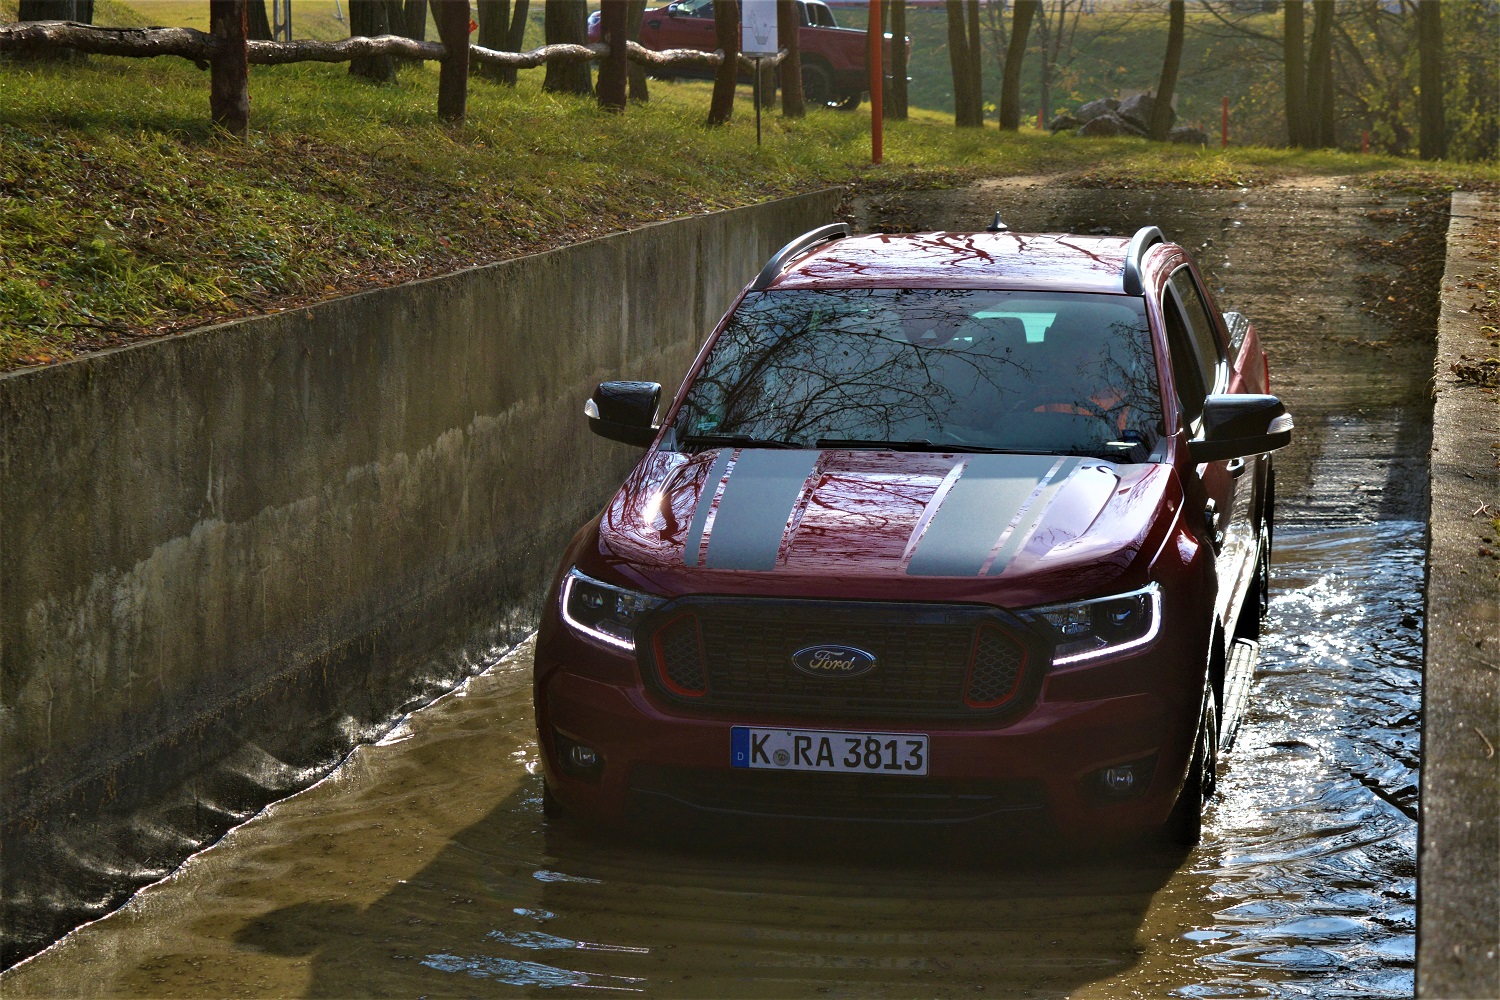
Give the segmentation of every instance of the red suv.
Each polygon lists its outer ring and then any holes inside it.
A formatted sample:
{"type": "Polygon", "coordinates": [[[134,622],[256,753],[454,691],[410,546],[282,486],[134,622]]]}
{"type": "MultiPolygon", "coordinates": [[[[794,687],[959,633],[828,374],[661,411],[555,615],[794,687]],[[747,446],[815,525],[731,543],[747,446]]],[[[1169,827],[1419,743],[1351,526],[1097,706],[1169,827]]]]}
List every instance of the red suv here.
{"type": "MultiPolygon", "coordinates": [[[[846,110],[857,108],[869,87],[866,32],[840,27],[828,5],[818,0],[800,0],[795,4],[801,24],[798,37],[805,100],[812,106],[831,106],[846,110]]],[[[645,10],[640,24],[639,43],[652,51],[679,48],[711,52],[718,49],[712,0],[677,0],[663,7],[645,10]]],[[[588,16],[588,41],[597,43],[601,37],[601,15],[597,10],[588,16]]],[[[891,64],[891,36],[886,33],[883,59],[888,75],[891,64]]],[[[686,69],[675,72],[683,76],[694,76],[696,71],[686,69]]]]}
{"type": "Polygon", "coordinates": [[[988,232],[851,237],[841,224],[813,231],[778,251],[718,325],[659,423],[656,383],[603,382],[585,407],[595,432],[649,450],[601,514],[572,540],[546,604],[535,657],[535,703],[549,807],[613,826],[719,815],[951,824],[997,820],[1072,833],[1113,834],[1163,829],[1190,844],[1248,689],[1267,584],[1274,498],[1271,452],[1289,443],[1293,420],[1274,396],[1257,334],[1242,316],[1220,313],[1188,253],[1149,227],[1129,239],[1009,233],[997,220],[988,232]]]}

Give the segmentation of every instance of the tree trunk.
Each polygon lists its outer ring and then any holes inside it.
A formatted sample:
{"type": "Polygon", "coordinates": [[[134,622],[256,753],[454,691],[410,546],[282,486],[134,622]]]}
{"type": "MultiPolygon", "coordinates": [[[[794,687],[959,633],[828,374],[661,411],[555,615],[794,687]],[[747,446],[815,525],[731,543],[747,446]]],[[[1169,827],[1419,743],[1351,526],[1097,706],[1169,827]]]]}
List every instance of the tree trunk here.
{"type": "MultiPolygon", "coordinates": [[[[544,30],[546,44],[566,43],[583,45],[587,43],[587,6],[585,0],[549,0],[545,4],[544,30]]],[[[594,93],[590,68],[587,63],[566,63],[552,60],[547,63],[543,86],[544,90],[590,96],[594,93]]]]}
{"type": "Polygon", "coordinates": [[[1184,38],[1185,6],[1183,0],[1172,0],[1169,6],[1169,35],[1160,78],[1155,97],[1149,131],[1151,137],[1158,141],[1167,141],[1174,116],[1171,104],[1174,95],[1181,59],[1184,38]]]}
{"type": "Polygon", "coordinates": [[[247,35],[250,40],[273,41],[273,33],[264,0],[247,0],[247,35]]]}
{"type": "Polygon", "coordinates": [[[965,13],[961,0],[946,0],[947,30],[950,65],[953,81],[955,112],[955,126],[960,127],[982,127],[982,106],[973,85],[972,74],[972,61],[969,50],[970,40],[967,36],[965,13]]]}
{"type": "Polygon", "coordinates": [[[801,77],[800,36],[800,21],[796,0],[778,0],[777,6],[778,28],[778,47],[787,50],[787,55],[779,67],[783,117],[793,119],[804,118],[806,110],[801,77]]]}
{"type": "MultiPolygon", "coordinates": [[[[19,0],[17,22],[56,20],[92,24],[93,16],[93,0],[19,0]]],[[[81,57],[82,53],[69,49],[61,48],[35,51],[27,54],[27,58],[35,60],[57,60],[81,57]]]]}
{"type": "Polygon", "coordinates": [[[716,70],[707,125],[720,125],[728,122],[732,116],[738,70],[739,36],[740,32],[737,0],[713,0],[716,45],[724,54],[723,62],[716,70]]]}
{"type": "MultiPolygon", "coordinates": [[[[649,93],[648,76],[644,66],[631,60],[628,65],[629,100],[641,103],[649,103],[649,93]]],[[[641,23],[646,5],[646,0],[630,0],[627,4],[627,16],[626,35],[629,40],[638,42],[641,23]]]]}
{"type": "MultiPolygon", "coordinates": [[[[348,12],[350,33],[351,37],[373,37],[390,33],[389,8],[385,0],[348,0],[348,12]]],[[[395,57],[387,56],[360,56],[350,61],[349,71],[350,75],[358,75],[377,83],[395,82],[395,57]]]]}
{"type": "Polygon", "coordinates": [[[601,61],[598,76],[597,96],[600,107],[611,111],[622,111],[626,108],[628,84],[627,37],[627,5],[625,0],[603,0],[601,7],[601,41],[610,46],[609,54],[601,61]]]}
{"type": "Polygon", "coordinates": [[[212,122],[230,134],[242,139],[247,138],[249,107],[248,83],[247,0],[210,0],[210,32],[220,40],[219,50],[210,59],[211,87],[210,98],[212,122]]]}
{"type": "MultiPolygon", "coordinates": [[[[1050,88],[1053,59],[1051,55],[1053,25],[1047,9],[1044,7],[1039,10],[1036,20],[1041,62],[1039,68],[1039,97],[1037,123],[1038,129],[1045,128],[1050,116],[1050,88]]],[[[1057,14],[1059,21],[1066,13],[1065,8],[1057,14]]]]}
{"type": "Polygon", "coordinates": [[[967,33],[969,41],[968,54],[969,64],[968,68],[971,90],[971,99],[976,127],[982,127],[984,118],[982,86],[983,76],[982,49],[982,39],[980,25],[979,0],[968,0],[966,7],[967,33]]]}
{"type": "MultiPolygon", "coordinates": [[[[499,51],[506,50],[510,27],[511,7],[510,0],[477,0],[477,18],[479,25],[476,41],[479,46],[499,51]]],[[[514,83],[515,69],[480,63],[470,68],[472,73],[497,82],[504,82],[508,70],[511,84],[514,83]]]]}
{"type": "Polygon", "coordinates": [[[438,103],[438,117],[454,123],[462,122],[465,116],[469,67],[469,26],[470,22],[468,0],[430,0],[436,26],[447,53],[440,64],[438,103]]]}
{"type": "Polygon", "coordinates": [[[429,5],[428,0],[405,0],[403,12],[404,28],[402,32],[404,36],[420,42],[425,41],[429,5]]]}
{"type": "Polygon", "coordinates": [[[892,79],[884,108],[884,117],[897,120],[907,120],[909,108],[909,90],[907,77],[909,72],[906,42],[906,13],[905,0],[888,0],[892,38],[890,71],[892,79]]]}
{"type": "Polygon", "coordinates": [[[1306,148],[1309,144],[1304,45],[1304,0],[1287,0],[1284,4],[1283,35],[1285,110],[1289,146],[1306,148]]]}
{"type": "Polygon", "coordinates": [[[1334,144],[1332,76],[1332,50],[1334,10],[1334,0],[1314,0],[1314,21],[1308,62],[1306,91],[1309,114],[1308,133],[1309,145],[1313,147],[1326,147],[1334,144]]]}
{"type": "MultiPolygon", "coordinates": [[[[510,30],[504,47],[505,51],[521,52],[529,17],[529,0],[515,0],[512,11],[510,30]]],[[[515,86],[517,79],[517,69],[509,67],[505,67],[499,80],[506,85],[515,86]]]]}
{"type": "Polygon", "coordinates": [[[1419,151],[1422,159],[1442,159],[1446,150],[1442,71],[1443,39],[1441,17],[1441,4],[1436,0],[1421,0],[1418,6],[1418,26],[1420,125],[1419,151]]]}
{"type": "Polygon", "coordinates": [[[999,112],[999,127],[1004,130],[1015,131],[1019,129],[1021,73],[1032,23],[1041,4],[1035,0],[1017,0],[1013,7],[1012,24],[1008,48],[1003,71],[1001,96],[999,112]]]}

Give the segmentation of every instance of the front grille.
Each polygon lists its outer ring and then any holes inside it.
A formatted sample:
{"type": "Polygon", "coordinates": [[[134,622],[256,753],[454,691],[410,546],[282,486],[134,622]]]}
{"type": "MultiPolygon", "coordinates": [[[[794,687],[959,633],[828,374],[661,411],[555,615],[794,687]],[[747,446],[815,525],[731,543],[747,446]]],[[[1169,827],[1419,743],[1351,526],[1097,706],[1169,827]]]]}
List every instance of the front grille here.
{"type": "Polygon", "coordinates": [[[1015,709],[1024,703],[1035,673],[1026,666],[1041,662],[1030,633],[1001,611],[978,606],[694,597],[676,600],[641,624],[642,674],[663,697],[708,709],[748,709],[834,717],[966,717],[1015,709]],[[857,676],[810,676],[793,666],[797,652],[826,644],[860,648],[875,658],[875,668],[857,676]]]}
{"type": "Polygon", "coordinates": [[[636,821],[666,821],[684,812],[706,816],[865,821],[920,824],[952,824],[1033,814],[1045,808],[1045,794],[1038,783],[1023,781],[967,780],[963,781],[854,774],[826,774],[776,771],[695,769],[657,765],[636,765],[630,775],[630,807],[636,821]]]}
{"type": "Polygon", "coordinates": [[[702,668],[703,658],[697,619],[691,612],[684,612],[657,630],[652,640],[662,680],[677,694],[692,697],[700,697],[705,691],[705,681],[702,668]]]}

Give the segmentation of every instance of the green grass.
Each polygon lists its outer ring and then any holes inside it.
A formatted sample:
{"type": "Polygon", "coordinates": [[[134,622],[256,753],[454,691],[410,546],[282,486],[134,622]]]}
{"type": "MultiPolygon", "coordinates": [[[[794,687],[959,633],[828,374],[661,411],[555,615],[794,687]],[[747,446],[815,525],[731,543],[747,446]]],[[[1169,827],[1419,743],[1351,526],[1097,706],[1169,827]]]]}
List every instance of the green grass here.
{"type": "MultiPolygon", "coordinates": [[[[405,69],[396,86],[376,87],[348,76],[344,65],[307,64],[251,70],[252,132],[248,143],[217,135],[208,122],[208,76],[180,60],[94,58],[75,64],[0,63],[0,370],[43,364],[120,343],[235,316],[265,312],[548,248],[664,218],[709,211],[841,183],[894,188],[959,184],[974,177],[1048,173],[1078,184],[1243,185],[1290,173],[1409,176],[1414,164],[1400,159],[1262,149],[1202,150],[1131,141],[953,129],[948,115],[920,112],[887,128],[885,166],[870,168],[867,115],[817,111],[800,123],[766,115],[764,146],[755,146],[753,112],[744,88],[733,123],[706,129],[707,83],[652,84],[652,101],[614,116],[589,100],[542,93],[540,70],[524,72],[518,88],[472,82],[467,125],[453,131],[435,120],[437,67],[405,69]]],[[[1495,184],[1494,168],[1445,166],[1409,181],[1417,185],[1495,184]]]]}

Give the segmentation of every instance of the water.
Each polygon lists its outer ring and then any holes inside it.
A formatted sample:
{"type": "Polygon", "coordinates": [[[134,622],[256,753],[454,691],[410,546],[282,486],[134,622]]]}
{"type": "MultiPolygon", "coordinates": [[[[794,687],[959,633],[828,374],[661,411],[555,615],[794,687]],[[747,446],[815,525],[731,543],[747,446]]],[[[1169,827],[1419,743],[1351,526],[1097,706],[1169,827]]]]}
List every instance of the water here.
{"type": "MultiPolygon", "coordinates": [[[[1432,355],[1419,330],[1395,331],[1349,306],[1360,267],[1323,240],[1288,241],[1287,204],[1297,207],[1292,237],[1333,230],[1359,205],[1327,191],[1177,193],[1185,242],[1234,229],[1219,245],[1237,270],[1230,303],[1255,317],[1273,357],[1273,377],[1299,420],[1298,444],[1278,458],[1279,507],[1271,606],[1250,706],[1208,816],[1202,846],[1190,852],[1132,846],[1082,855],[1031,843],[915,835],[863,837],[825,831],[790,843],[760,844],[722,830],[691,831],[674,843],[643,843],[544,820],[530,709],[529,647],[524,645],[450,696],[412,717],[311,790],[276,804],[129,905],[5,976],[6,995],[556,996],[585,990],[670,996],[1409,997],[1413,990],[1427,407],[1421,384],[1432,355]],[[1315,269],[1325,279],[1285,294],[1297,269],[1315,269]],[[1302,320],[1326,316],[1314,337],[1302,320]]],[[[1143,213],[1130,194],[1066,192],[1037,207],[1076,220],[1143,213]]]]}

